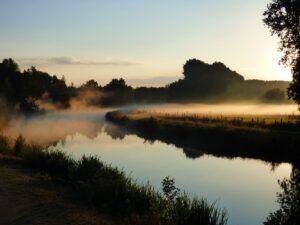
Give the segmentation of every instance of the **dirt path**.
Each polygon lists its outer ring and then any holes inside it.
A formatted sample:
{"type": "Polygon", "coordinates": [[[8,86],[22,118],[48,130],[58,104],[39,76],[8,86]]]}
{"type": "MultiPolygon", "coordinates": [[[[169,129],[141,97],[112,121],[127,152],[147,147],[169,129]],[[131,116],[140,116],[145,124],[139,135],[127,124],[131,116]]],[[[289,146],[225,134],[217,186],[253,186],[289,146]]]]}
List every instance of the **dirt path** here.
{"type": "Polygon", "coordinates": [[[0,159],[0,225],[69,225],[91,225],[95,224],[112,225],[111,220],[97,213],[74,204],[69,195],[65,189],[46,180],[37,175],[32,174],[28,171],[5,162],[0,159]]]}

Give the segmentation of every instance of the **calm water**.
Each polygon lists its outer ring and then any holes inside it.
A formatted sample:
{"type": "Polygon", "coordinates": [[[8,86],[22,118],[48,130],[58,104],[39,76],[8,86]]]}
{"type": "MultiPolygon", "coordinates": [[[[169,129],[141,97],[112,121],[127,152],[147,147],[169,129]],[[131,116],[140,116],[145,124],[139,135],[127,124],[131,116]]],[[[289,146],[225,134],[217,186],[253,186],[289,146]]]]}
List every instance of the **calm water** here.
{"type": "Polygon", "coordinates": [[[281,164],[273,171],[271,165],[265,162],[257,160],[219,158],[209,155],[203,155],[195,159],[187,158],[182,149],[160,142],[149,143],[134,135],[125,135],[119,131],[118,127],[112,125],[104,121],[104,112],[93,112],[91,113],[58,113],[27,120],[15,121],[6,132],[14,137],[21,132],[27,139],[37,142],[44,143],[52,143],[76,157],[84,155],[97,155],[104,161],[120,168],[139,182],[144,183],[149,182],[160,191],[162,179],[167,176],[175,178],[177,186],[191,195],[207,198],[211,202],[217,201],[218,205],[227,209],[229,217],[229,225],[254,225],[262,224],[270,212],[274,212],[279,207],[276,202],[276,192],[280,191],[277,181],[290,176],[291,164],[281,164]]]}

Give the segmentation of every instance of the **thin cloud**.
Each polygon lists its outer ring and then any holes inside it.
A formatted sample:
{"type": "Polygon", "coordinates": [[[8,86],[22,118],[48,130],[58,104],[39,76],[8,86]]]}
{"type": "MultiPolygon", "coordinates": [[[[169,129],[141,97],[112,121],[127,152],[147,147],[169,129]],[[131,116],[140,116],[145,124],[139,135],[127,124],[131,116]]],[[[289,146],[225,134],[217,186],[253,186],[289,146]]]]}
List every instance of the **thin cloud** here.
{"type": "Polygon", "coordinates": [[[35,58],[21,58],[17,60],[20,64],[28,66],[36,65],[37,66],[58,65],[85,65],[106,66],[133,66],[140,65],[139,63],[130,61],[115,60],[105,61],[107,60],[99,61],[83,61],[70,57],[54,57],[46,58],[39,57],[35,58]]]}
{"type": "Polygon", "coordinates": [[[155,87],[159,87],[164,86],[180,79],[180,76],[159,76],[159,77],[141,78],[130,78],[126,79],[126,83],[127,83],[132,86],[138,87],[140,86],[155,87]]]}

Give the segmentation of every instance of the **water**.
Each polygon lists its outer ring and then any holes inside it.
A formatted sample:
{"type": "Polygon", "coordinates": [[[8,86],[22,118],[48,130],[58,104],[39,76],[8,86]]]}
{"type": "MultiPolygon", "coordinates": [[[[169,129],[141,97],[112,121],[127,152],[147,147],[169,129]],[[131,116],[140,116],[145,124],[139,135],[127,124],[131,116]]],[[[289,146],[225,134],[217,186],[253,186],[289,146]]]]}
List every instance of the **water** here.
{"type": "Polygon", "coordinates": [[[188,192],[189,194],[207,198],[211,202],[217,201],[218,205],[228,210],[229,220],[229,225],[252,225],[261,224],[265,220],[269,213],[279,208],[275,202],[276,198],[276,192],[281,191],[276,181],[285,177],[289,177],[292,167],[288,164],[281,164],[272,172],[271,166],[262,161],[254,160],[246,160],[238,158],[232,160],[224,158],[218,158],[206,155],[196,159],[191,159],[186,157],[181,150],[172,145],[168,145],[160,142],[146,143],[141,139],[133,135],[128,135],[122,140],[118,139],[114,140],[109,135],[104,132],[99,133],[95,139],[90,139],[80,134],[67,138],[64,145],[60,142],[59,146],[76,157],[83,155],[95,155],[100,156],[102,160],[120,168],[139,182],[144,183],[149,182],[158,189],[162,188],[160,182],[164,177],[169,176],[175,178],[176,184],[179,188],[188,192]]]}
{"type": "MultiPolygon", "coordinates": [[[[65,112],[52,114],[41,117],[14,121],[6,131],[8,135],[15,137],[21,132],[28,141],[48,144],[52,144],[78,158],[83,155],[97,155],[104,161],[123,170],[134,179],[141,183],[150,182],[157,190],[161,190],[161,180],[168,175],[174,178],[178,187],[193,196],[206,197],[211,203],[216,201],[218,206],[228,209],[229,225],[257,225],[262,223],[270,213],[279,208],[276,202],[276,193],[281,191],[277,181],[290,176],[291,170],[291,164],[281,164],[273,170],[271,165],[263,161],[238,158],[232,159],[220,158],[209,155],[203,155],[197,158],[188,158],[182,149],[157,141],[150,143],[134,135],[127,135],[121,132],[117,126],[105,122],[104,112],[76,113],[65,112]]],[[[160,106],[151,109],[158,110],[160,106]]],[[[177,106],[173,109],[181,110],[177,106]]]]}

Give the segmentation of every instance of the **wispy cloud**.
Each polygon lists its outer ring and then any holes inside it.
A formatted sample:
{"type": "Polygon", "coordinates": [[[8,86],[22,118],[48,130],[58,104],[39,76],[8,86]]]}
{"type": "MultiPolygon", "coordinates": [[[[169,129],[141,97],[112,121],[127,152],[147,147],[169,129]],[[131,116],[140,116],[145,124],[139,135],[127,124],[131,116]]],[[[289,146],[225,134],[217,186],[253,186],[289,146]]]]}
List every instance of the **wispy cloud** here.
{"type": "Polygon", "coordinates": [[[72,57],[53,57],[45,58],[41,57],[38,57],[34,58],[21,58],[17,59],[17,62],[25,66],[37,66],[58,65],[85,65],[106,66],[133,66],[140,65],[140,63],[130,61],[116,60],[112,60],[92,61],[83,61],[76,59],[72,57]]]}
{"type": "Polygon", "coordinates": [[[151,87],[149,86],[155,87],[159,87],[164,86],[180,79],[180,76],[160,76],[158,77],[142,78],[130,78],[126,79],[126,83],[128,83],[128,84],[136,87],[141,86],[146,86],[151,87]]]}

